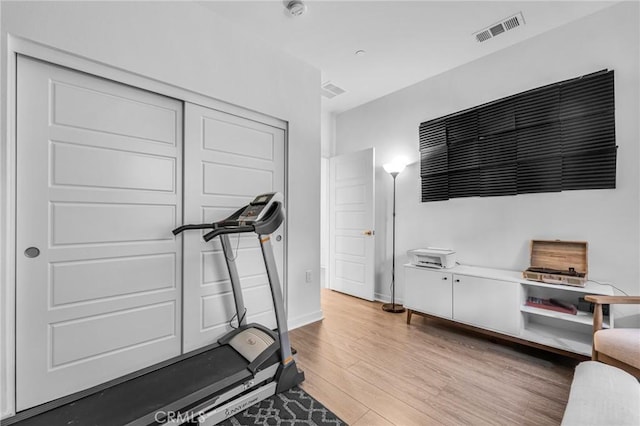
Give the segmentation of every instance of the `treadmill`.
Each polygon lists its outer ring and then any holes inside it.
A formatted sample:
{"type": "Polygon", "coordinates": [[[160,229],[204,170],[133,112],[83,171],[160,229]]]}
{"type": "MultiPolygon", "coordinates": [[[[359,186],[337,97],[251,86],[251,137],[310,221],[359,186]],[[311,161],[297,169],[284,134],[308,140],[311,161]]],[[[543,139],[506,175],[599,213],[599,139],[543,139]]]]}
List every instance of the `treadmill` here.
{"type": "Polygon", "coordinates": [[[174,235],[193,230],[211,230],[203,236],[205,242],[220,237],[234,296],[238,327],[220,338],[218,342],[80,393],[61,399],[70,401],[61,405],[59,400],[19,413],[12,418],[3,420],[2,425],[16,424],[25,426],[38,425],[124,425],[133,426],[193,424],[202,425],[214,425],[277,393],[290,389],[304,380],[304,373],[298,370],[290,344],[281,288],[269,235],[284,222],[283,196],[279,193],[266,193],[258,196],[250,203],[220,222],[181,226],[173,230],[174,235]],[[275,331],[256,323],[246,324],[242,291],[229,236],[240,233],[255,233],[259,239],[272,296],[277,327],[275,331]]]}

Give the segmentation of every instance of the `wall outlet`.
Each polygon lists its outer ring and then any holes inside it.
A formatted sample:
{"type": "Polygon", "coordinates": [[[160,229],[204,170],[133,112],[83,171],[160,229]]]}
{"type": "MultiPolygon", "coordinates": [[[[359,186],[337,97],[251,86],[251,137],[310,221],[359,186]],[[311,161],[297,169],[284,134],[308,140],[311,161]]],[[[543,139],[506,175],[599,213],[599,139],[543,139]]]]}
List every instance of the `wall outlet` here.
{"type": "Polygon", "coordinates": [[[312,270],[307,270],[306,273],[306,283],[311,283],[312,281],[312,270]]]}

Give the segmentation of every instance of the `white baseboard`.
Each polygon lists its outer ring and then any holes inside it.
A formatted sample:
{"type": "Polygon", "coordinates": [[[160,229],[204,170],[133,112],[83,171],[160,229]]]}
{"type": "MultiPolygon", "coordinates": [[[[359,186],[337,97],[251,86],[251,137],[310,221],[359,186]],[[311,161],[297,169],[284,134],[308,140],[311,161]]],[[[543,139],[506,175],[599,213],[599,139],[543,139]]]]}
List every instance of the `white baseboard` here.
{"type": "Polygon", "coordinates": [[[322,310],[320,310],[315,312],[294,318],[288,319],[288,326],[289,330],[292,330],[314,322],[320,321],[324,318],[322,310]]]}

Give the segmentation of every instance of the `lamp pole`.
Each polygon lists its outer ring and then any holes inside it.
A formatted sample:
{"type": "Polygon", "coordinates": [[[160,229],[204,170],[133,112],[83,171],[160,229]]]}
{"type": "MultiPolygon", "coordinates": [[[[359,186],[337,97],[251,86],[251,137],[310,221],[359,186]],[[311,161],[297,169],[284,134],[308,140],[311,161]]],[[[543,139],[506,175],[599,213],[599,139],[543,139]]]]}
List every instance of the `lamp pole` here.
{"type": "Polygon", "coordinates": [[[389,173],[393,178],[393,205],[392,222],[393,220],[392,229],[392,278],[391,282],[392,298],[392,303],[382,304],[382,309],[387,312],[396,313],[401,313],[405,311],[404,307],[400,306],[396,306],[395,301],[395,249],[396,207],[396,178],[400,172],[394,171],[389,173]]]}

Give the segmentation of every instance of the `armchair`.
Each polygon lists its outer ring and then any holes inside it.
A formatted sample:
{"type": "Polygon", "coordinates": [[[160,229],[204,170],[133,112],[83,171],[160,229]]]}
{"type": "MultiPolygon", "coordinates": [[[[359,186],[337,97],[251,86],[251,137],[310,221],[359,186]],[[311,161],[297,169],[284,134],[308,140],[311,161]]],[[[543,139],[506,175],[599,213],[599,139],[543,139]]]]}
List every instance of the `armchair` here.
{"type": "Polygon", "coordinates": [[[592,360],[602,362],[619,368],[628,372],[637,378],[640,378],[640,329],[624,328],[617,328],[603,329],[603,317],[602,304],[640,304],[640,296],[612,296],[586,295],[585,300],[594,303],[593,334],[593,341],[592,360]]]}

